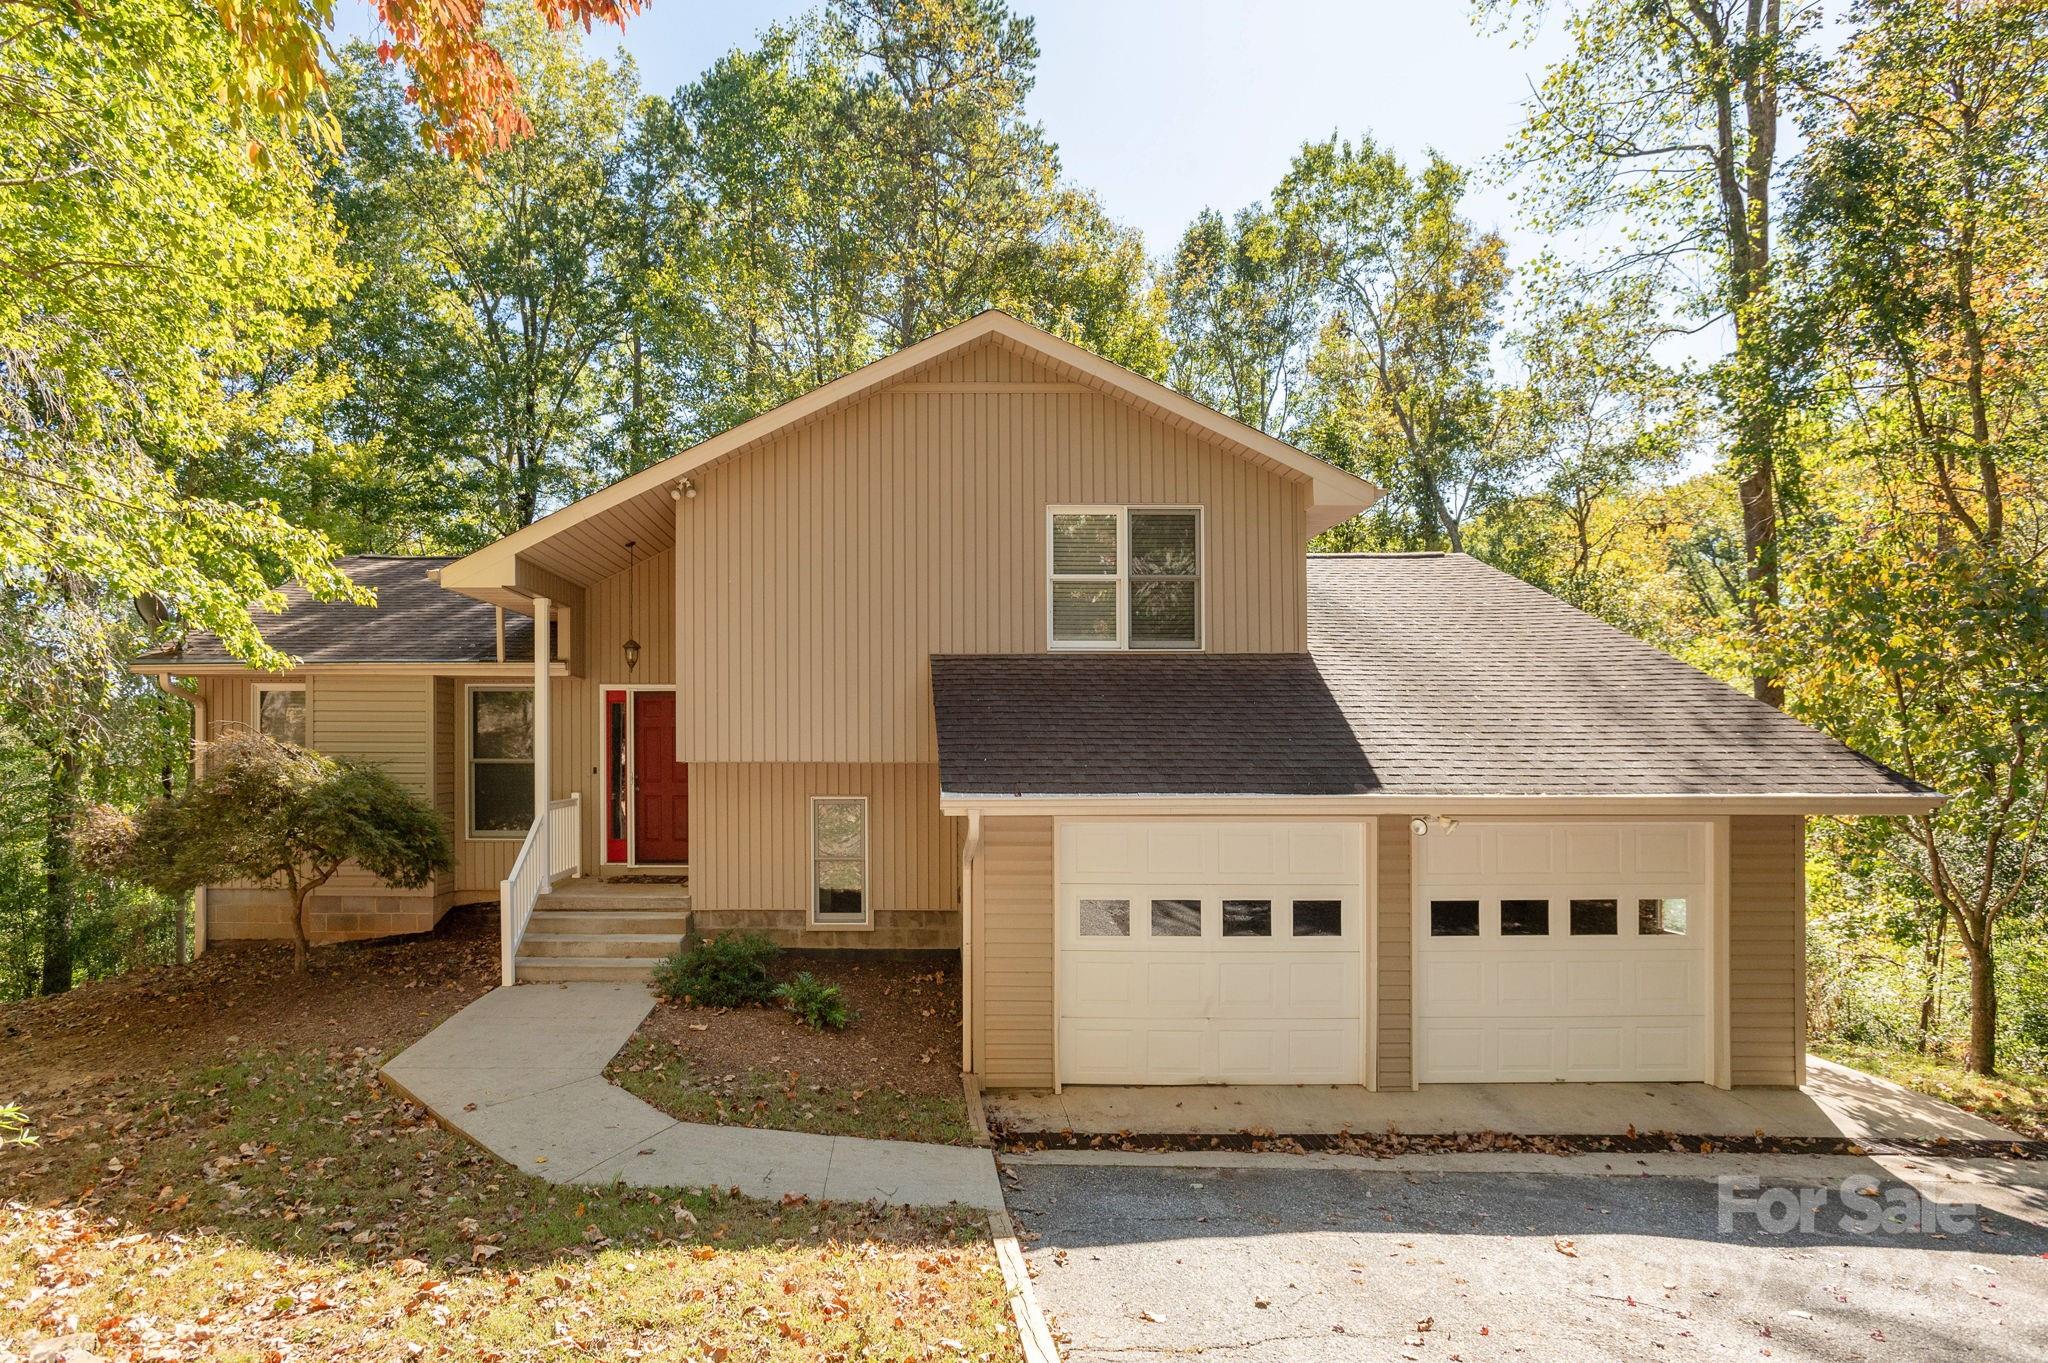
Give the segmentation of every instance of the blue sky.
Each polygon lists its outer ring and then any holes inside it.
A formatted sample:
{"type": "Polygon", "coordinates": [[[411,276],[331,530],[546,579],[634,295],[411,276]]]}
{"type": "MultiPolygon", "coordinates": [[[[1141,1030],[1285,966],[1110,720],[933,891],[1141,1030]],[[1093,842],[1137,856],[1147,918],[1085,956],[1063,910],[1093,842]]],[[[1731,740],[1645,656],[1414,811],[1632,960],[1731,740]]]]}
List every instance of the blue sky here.
{"type": "MultiPolygon", "coordinates": [[[[1186,222],[1205,205],[1231,210],[1266,194],[1303,140],[1368,131],[1412,158],[1433,147],[1466,165],[1494,155],[1509,141],[1549,44],[1518,50],[1502,35],[1476,31],[1459,0],[1028,0],[1014,7],[1036,19],[1041,55],[1031,109],[1056,141],[1071,179],[1097,191],[1114,217],[1142,231],[1153,253],[1169,252],[1186,222]]],[[[759,0],[711,5],[681,0],[654,0],[620,37],[598,34],[592,49],[616,43],[635,58],[648,89],[667,92],[692,78],[719,54],[804,7],[759,0]]],[[[1513,207],[1504,188],[1475,195],[1474,217],[1505,230],[1513,229],[1513,207]]]]}
{"type": "MultiPolygon", "coordinates": [[[[1518,50],[1501,34],[1476,32],[1460,0],[1024,0],[1014,7],[1036,18],[1041,56],[1030,107],[1057,143],[1071,180],[1097,191],[1114,217],[1140,230],[1154,254],[1169,253],[1187,221],[1205,205],[1229,211],[1267,194],[1302,141],[1338,132],[1369,132],[1411,159],[1435,148],[1470,166],[1505,147],[1519,122],[1522,102],[1556,39],[1518,50]]],[[[707,4],[690,0],[655,0],[623,33],[601,28],[588,42],[591,51],[623,50],[633,56],[648,91],[667,93],[698,75],[720,52],[749,43],[762,28],[808,7],[775,0],[707,4]]],[[[1507,189],[1482,185],[1470,201],[1474,218],[1509,233],[1516,259],[1526,259],[1538,241],[1517,229],[1507,189]]]]}

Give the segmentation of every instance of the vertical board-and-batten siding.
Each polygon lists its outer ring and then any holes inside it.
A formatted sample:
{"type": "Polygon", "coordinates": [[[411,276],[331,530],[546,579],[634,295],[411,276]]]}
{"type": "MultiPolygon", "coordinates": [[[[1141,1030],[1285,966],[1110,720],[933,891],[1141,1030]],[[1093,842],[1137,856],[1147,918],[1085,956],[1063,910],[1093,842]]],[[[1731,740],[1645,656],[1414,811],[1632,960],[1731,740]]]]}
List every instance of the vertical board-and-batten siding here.
{"type": "Polygon", "coordinates": [[[960,942],[958,869],[964,821],[940,814],[937,766],[869,764],[698,763],[690,765],[692,900],[700,928],[710,933],[726,927],[767,929],[791,946],[873,948],[957,948],[960,942]],[[805,926],[810,892],[809,801],[817,795],[864,795],[869,803],[869,890],[872,928],[810,930],[805,926]]]}
{"type": "MultiPolygon", "coordinates": [[[[580,792],[582,803],[582,856],[584,868],[599,868],[604,857],[602,760],[599,729],[603,691],[616,686],[673,686],[676,666],[673,552],[665,547],[651,552],[642,548],[633,567],[610,574],[585,588],[580,616],[572,622],[580,675],[551,679],[555,705],[551,739],[553,792],[556,799],[580,792]],[[627,669],[623,645],[630,639],[640,645],[637,666],[627,669]]],[[[692,845],[698,816],[696,773],[691,773],[692,845]]]]}
{"type": "Polygon", "coordinates": [[[1414,1088],[1413,1049],[1413,838],[1409,815],[1384,815],[1376,820],[1374,903],[1376,915],[1374,948],[1376,952],[1374,1086],[1384,1091],[1414,1088]]]}
{"type": "Polygon", "coordinates": [[[972,953],[972,1064],[982,1084],[993,1087],[1048,1087],[1054,1082],[1053,936],[1055,917],[1053,822],[1050,818],[985,817],[982,844],[975,867],[975,917],[972,953]]]}
{"type": "Polygon", "coordinates": [[[1803,1015],[1804,819],[1794,816],[1733,816],[1728,820],[1729,1080],[1734,1085],[1792,1085],[1799,1082],[1804,1048],[1803,1015]]]}
{"type": "Polygon", "coordinates": [[[685,761],[936,762],[927,662],[932,653],[1046,651],[1046,508],[1059,504],[1200,505],[1204,511],[1205,647],[1212,652],[1297,652],[1305,650],[1307,485],[1101,394],[1083,390],[994,345],[984,345],[920,371],[910,380],[692,474],[699,495],[676,502],[676,673],[681,685],[678,744],[685,761]]]}

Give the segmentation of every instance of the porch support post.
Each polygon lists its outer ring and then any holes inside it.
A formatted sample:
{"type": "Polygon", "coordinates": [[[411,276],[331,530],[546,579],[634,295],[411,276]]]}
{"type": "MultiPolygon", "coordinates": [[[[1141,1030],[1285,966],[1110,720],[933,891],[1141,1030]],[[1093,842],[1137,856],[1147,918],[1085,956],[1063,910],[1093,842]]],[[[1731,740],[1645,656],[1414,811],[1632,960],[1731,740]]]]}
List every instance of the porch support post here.
{"type": "Polygon", "coordinates": [[[552,890],[551,832],[548,826],[552,787],[551,770],[551,600],[544,595],[534,597],[534,716],[533,721],[535,822],[541,830],[534,850],[539,859],[539,876],[541,893],[552,890]]]}

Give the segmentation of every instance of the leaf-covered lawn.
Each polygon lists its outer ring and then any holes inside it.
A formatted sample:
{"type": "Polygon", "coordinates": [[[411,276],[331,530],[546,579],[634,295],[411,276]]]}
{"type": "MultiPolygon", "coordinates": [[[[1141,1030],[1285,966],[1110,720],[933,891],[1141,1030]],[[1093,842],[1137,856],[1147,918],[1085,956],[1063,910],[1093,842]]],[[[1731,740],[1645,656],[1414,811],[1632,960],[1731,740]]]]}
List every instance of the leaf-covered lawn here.
{"type": "Polygon", "coordinates": [[[793,1202],[777,1205],[704,1191],[559,1188],[522,1175],[429,1121],[375,1081],[381,1051],[254,1050],[157,1086],[99,1086],[31,1114],[42,1145],[0,1153],[0,1312],[10,1344],[76,1334],[101,1357],[250,1359],[450,1357],[485,1360],[536,1357],[797,1359],[1012,1358],[1019,1356],[985,1222],[972,1217],[793,1202]]]}
{"type": "Polygon", "coordinates": [[[883,1084],[852,1088],[809,1082],[799,1073],[746,1069],[732,1074],[701,1073],[681,1051],[664,1041],[642,1035],[629,1042],[607,1068],[606,1077],[652,1105],[685,1121],[961,1145],[974,1143],[962,1096],[909,1093],[883,1084]]]}
{"type": "Polygon", "coordinates": [[[1901,1085],[1941,1099],[2032,1138],[2048,1139],[2048,1075],[2008,1073],[1988,1077],[1971,1073],[1963,1067],[1918,1054],[1839,1044],[1816,1044],[1813,1051],[1823,1057],[1891,1080],[1901,1085]]]}

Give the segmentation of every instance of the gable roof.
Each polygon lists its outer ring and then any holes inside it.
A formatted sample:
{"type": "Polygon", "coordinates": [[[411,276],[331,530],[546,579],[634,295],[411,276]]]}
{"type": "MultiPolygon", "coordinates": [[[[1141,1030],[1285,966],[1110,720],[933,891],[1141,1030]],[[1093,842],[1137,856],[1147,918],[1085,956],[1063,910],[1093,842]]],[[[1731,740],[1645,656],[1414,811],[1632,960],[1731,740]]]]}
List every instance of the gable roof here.
{"type": "Polygon", "coordinates": [[[513,605],[516,561],[523,554],[548,570],[582,584],[628,565],[621,544],[631,538],[644,548],[668,543],[673,534],[672,492],[688,473],[741,453],[800,424],[817,420],[965,347],[988,341],[1033,359],[1069,381],[1113,395],[1178,428],[1202,434],[1247,459],[1311,484],[1309,533],[1318,533],[1368,508],[1382,494],[1371,483],[1070,342],[1001,311],[989,310],[845,375],[580,500],[447,566],[440,579],[450,589],[513,605]],[[618,534],[576,539],[573,550],[551,555],[549,542],[603,516],[615,519],[618,534]]]}
{"type": "Polygon", "coordinates": [[[1545,808],[1563,803],[1639,806],[1709,801],[1802,812],[1929,809],[1940,796],[1823,734],[1518,579],[1459,554],[1309,556],[1308,655],[1061,655],[986,659],[934,658],[932,675],[944,797],[956,805],[994,798],[1292,796],[1364,799],[1412,813],[1466,800],[1487,807],[1545,808]]]}
{"type": "MultiPolygon", "coordinates": [[[[253,618],[266,643],[306,665],[363,664],[497,664],[497,613],[492,606],[440,588],[429,574],[453,561],[453,557],[360,555],[337,559],[337,566],[353,580],[376,591],[376,606],[314,600],[295,580],[282,588],[287,604],[282,612],[257,611],[253,618]]],[[[238,667],[242,665],[211,632],[197,631],[179,647],[155,650],[136,659],[132,667],[144,671],[201,667],[238,667]]],[[[532,661],[533,623],[531,617],[508,615],[505,620],[505,662],[532,661]]]]}

